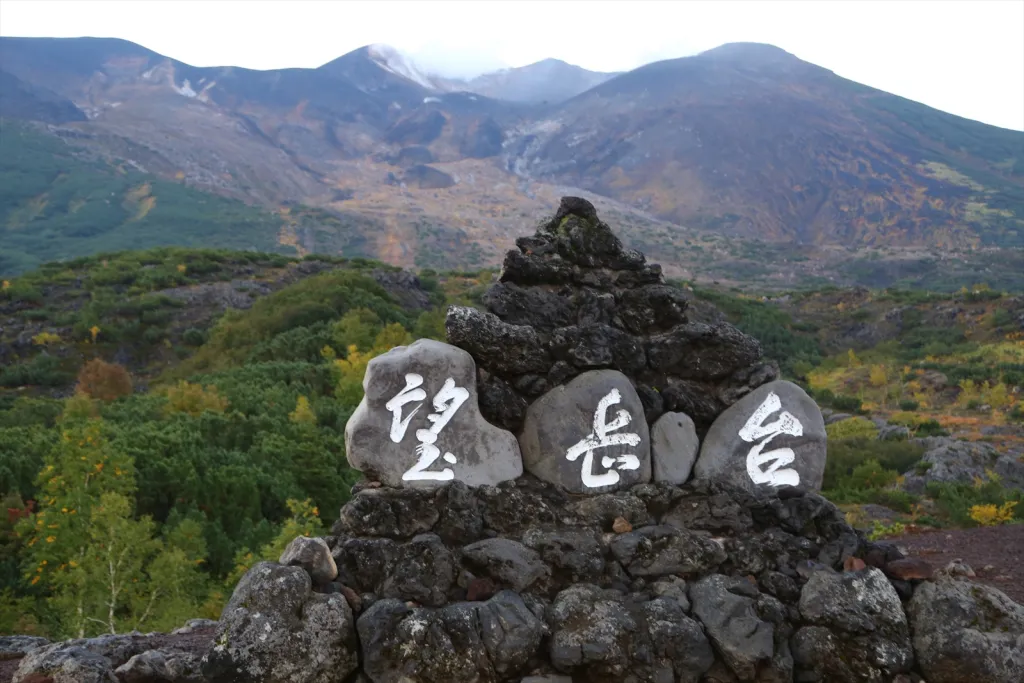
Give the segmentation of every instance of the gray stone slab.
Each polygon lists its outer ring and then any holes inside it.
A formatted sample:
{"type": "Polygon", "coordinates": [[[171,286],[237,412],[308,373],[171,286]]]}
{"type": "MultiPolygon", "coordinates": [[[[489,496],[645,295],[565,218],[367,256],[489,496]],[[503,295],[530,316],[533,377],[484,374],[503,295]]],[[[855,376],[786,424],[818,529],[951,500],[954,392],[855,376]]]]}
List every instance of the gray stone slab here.
{"type": "Polygon", "coordinates": [[[651,428],[651,454],[654,480],[679,485],[684,484],[689,478],[699,450],[699,441],[693,420],[685,413],[677,412],[669,412],[661,416],[651,428]]]}
{"type": "Polygon", "coordinates": [[[757,388],[720,415],[707,433],[693,473],[697,479],[727,481],[753,491],[760,489],[770,491],[785,486],[820,491],[825,467],[827,438],[821,412],[813,400],[798,385],[785,381],[774,381],[757,388]]]}
{"type": "Polygon", "coordinates": [[[650,481],[651,471],[649,431],[640,399],[628,378],[620,372],[612,370],[597,370],[581,374],[569,383],[555,388],[530,405],[519,440],[525,468],[540,479],[563,486],[569,491],[592,494],[624,489],[650,481]]]}
{"type": "Polygon", "coordinates": [[[469,352],[436,340],[420,339],[407,346],[397,347],[369,361],[363,384],[365,395],[346,425],[345,437],[348,462],[370,478],[392,487],[433,487],[456,479],[470,486],[493,485],[522,475],[522,459],[515,435],[486,422],[478,408],[475,364],[469,352]]]}

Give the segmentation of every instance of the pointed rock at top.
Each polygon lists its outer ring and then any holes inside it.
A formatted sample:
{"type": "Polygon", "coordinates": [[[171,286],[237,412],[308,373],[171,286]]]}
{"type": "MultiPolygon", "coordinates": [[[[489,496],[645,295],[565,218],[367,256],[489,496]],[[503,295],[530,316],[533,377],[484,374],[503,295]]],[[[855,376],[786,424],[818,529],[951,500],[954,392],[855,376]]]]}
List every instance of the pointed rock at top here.
{"type": "Polygon", "coordinates": [[[451,306],[446,319],[447,341],[468,351],[477,363],[481,414],[489,421],[516,433],[522,428],[528,405],[555,387],[565,385],[585,371],[608,369],[624,373],[640,398],[643,419],[650,425],[665,411],[684,412],[694,420],[698,435],[704,432],[721,412],[758,385],[775,379],[778,369],[763,362],[761,344],[726,322],[695,322],[688,318],[689,296],[680,288],[665,284],[660,265],[647,263],[642,253],[625,247],[586,198],[564,196],[552,218],[541,223],[534,234],[517,238],[515,248],[507,252],[498,281],[489,287],[482,300],[487,312],[451,306]]]}
{"type": "Polygon", "coordinates": [[[371,479],[392,487],[435,487],[453,479],[471,486],[492,485],[519,477],[522,473],[522,462],[518,445],[514,435],[487,422],[481,415],[477,403],[476,368],[473,358],[466,350],[430,339],[420,339],[407,346],[396,347],[370,361],[363,379],[364,397],[345,426],[346,453],[350,465],[371,479]]]}
{"type": "Polygon", "coordinates": [[[553,231],[565,217],[572,215],[597,224],[599,220],[596,209],[591,202],[583,198],[570,196],[566,196],[561,199],[559,207],[554,217],[547,225],[548,229],[553,231]]]}

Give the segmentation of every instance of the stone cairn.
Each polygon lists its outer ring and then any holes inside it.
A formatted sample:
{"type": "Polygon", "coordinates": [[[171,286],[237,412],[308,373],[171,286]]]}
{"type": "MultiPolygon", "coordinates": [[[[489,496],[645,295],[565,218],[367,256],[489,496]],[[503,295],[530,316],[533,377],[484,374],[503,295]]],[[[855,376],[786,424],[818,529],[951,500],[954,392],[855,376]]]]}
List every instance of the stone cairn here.
{"type": "MultiPolygon", "coordinates": [[[[565,197],[553,219],[517,243],[485,298],[488,311],[453,306],[447,317],[448,344],[423,339],[371,360],[364,381],[365,397],[345,428],[349,462],[365,474],[327,538],[296,538],[277,563],[262,562],[245,574],[220,618],[212,650],[188,662],[151,653],[136,668],[153,677],[128,680],[288,683],[849,683],[1020,683],[1024,678],[1024,609],[994,589],[968,582],[954,567],[937,572],[883,542],[870,542],[847,524],[841,511],[819,495],[826,455],[823,420],[815,402],[763,360],[759,343],[726,323],[696,312],[682,291],[664,284],[660,268],[623,246],[586,200],[565,197]],[[178,662],[179,675],[151,674],[165,660],[178,662]]],[[[64,644],[32,651],[14,683],[53,673],[68,660],[64,644]]]]}

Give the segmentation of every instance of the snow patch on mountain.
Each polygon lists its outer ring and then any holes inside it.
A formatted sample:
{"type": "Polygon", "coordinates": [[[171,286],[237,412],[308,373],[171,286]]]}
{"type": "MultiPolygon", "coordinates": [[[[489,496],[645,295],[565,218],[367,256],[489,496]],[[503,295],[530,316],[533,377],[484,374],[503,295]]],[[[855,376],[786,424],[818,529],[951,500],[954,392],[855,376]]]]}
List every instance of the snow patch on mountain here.
{"type": "Polygon", "coordinates": [[[371,59],[383,68],[397,75],[404,77],[430,90],[438,89],[430,75],[426,73],[406,57],[390,46],[382,44],[369,45],[369,55],[371,59]]]}

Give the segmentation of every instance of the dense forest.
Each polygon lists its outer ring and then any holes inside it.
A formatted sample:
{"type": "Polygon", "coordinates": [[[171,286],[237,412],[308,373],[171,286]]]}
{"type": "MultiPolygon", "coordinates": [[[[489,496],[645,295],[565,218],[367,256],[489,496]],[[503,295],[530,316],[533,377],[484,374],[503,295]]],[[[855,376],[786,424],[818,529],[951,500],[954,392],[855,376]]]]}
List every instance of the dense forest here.
{"type": "MultiPolygon", "coordinates": [[[[172,629],[191,617],[216,618],[241,574],[260,558],[276,558],[292,537],[326,532],[359,475],[345,464],[343,426],[361,398],[364,369],[371,357],[419,337],[444,339],[444,312],[450,303],[477,305],[494,272],[420,272],[417,279],[377,262],[320,257],[293,258],[263,253],[163,248],[142,252],[121,252],[49,264],[0,284],[0,499],[0,633],[34,633],[57,637],[172,629]]],[[[785,376],[806,386],[822,406],[905,425],[909,436],[954,433],[984,440],[983,427],[1020,424],[1024,373],[1024,301],[983,288],[946,296],[903,291],[825,290],[765,298],[678,283],[702,310],[712,304],[736,325],[761,339],[767,356],[779,361],[785,376]],[[901,325],[892,324],[892,310],[900,310],[901,325]]],[[[899,490],[899,478],[919,461],[924,448],[911,438],[880,441],[877,426],[864,416],[829,425],[830,449],[825,494],[842,505],[882,504],[932,526],[996,523],[1024,517],[1021,494],[992,481],[935,487],[922,497],[899,490]]]]}

